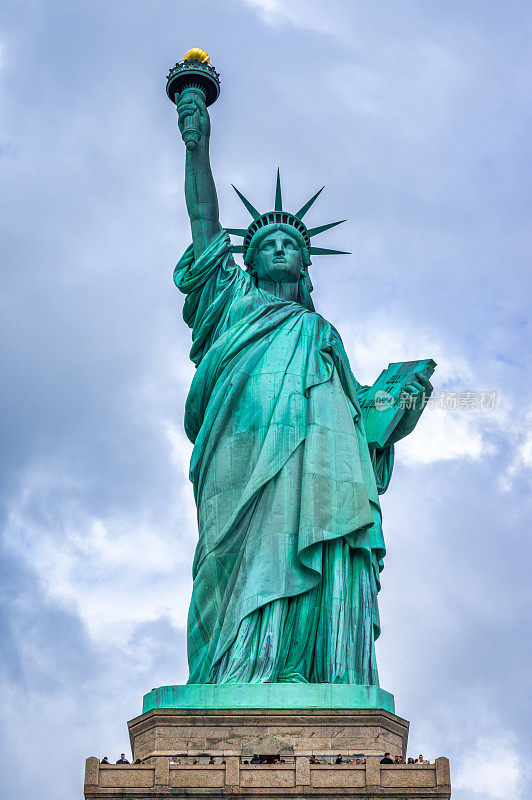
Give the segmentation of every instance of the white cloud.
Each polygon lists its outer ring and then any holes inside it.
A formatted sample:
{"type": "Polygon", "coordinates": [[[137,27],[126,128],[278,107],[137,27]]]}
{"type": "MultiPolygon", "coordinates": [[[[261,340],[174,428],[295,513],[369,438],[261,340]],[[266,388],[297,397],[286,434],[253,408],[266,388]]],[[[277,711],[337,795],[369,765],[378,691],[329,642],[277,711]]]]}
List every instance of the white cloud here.
{"type": "Polygon", "coordinates": [[[500,480],[500,486],[505,491],[511,491],[515,480],[526,473],[530,476],[529,470],[532,469],[532,411],[519,416],[514,414],[509,426],[509,430],[515,443],[514,453],[514,457],[508,468],[500,480]]]}
{"type": "Polygon", "coordinates": [[[444,342],[435,330],[421,329],[413,321],[400,317],[393,317],[389,314],[366,315],[363,327],[354,324],[351,317],[346,317],[338,323],[346,347],[352,359],[352,365],[360,382],[372,382],[383,369],[391,362],[411,360],[418,358],[433,358],[437,363],[437,371],[433,378],[440,385],[460,384],[467,387],[474,378],[473,371],[467,359],[459,353],[453,352],[448,343],[444,342]]]}
{"type": "MultiPolygon", "coordinates": [[[[171,420],[162,421],[165,433],[171,445],[171,456],[174,463],[185,480],[188,480],[190,460],[193,447],[189,440],[183,434],[182,429],[171,420]]],[[[186,510],[190,511],[190,507],[186,510]]]]}
{"type": "Polygon", "coordinates": [[[280,16],[282,17],[288,14],[283,10],[283,3],[278,0],[245,0],[245,2],[259,12],[265,19],[269,21],[274,18],[280,16]]]}
{"type": "Polygon", "coordinates": [[[523,796],[521,791],[524,765],[515,748],[515,744],[510,736],[498,735],[479,737],[474,746],[465,750],[457,761],[453,778],[453,789],[466,789],[483,799],[506,800],[510,798],[514,800],[520,800],[523,796]]]}
{"type": "Polygon", "coordinates": [[[495,451],[494,446],[486,442],[483,437],[483,420],[473,412],[464,412],[427,408],[414,433],[408,437],[399,444],[401,460],[413,464],[428,464],[436,461],[466,458],[477,460],[484,455],[495,451]]]}
{"type": "Polygon", "coordinates": [[[345,33],[348,18],[345,13],[345,5],[334,0],[328,2],[326,14],[322,0],[244,0],[245,3],[253,8],[267,24],[273,25],[288,23],[300,28],[313,30],[323,33],[339,36],[345,33]]]}
{"type": "MultiPolygon", "coordinates": [[[[532,468],[532,430],[529,429],[526,435],[526,439],[519,449],[519,453],[521,461],[527,468],[532,468]]],[[[532,422],[532,415],[528,416],[529,423],[532,422]]]]}
{"type": "Polygon", "coordinates": [[[23,477],[18,494],[12,499],[5,532],[6,543],[37,573],[44,592],[67,606],[74,606],[92,638],[100,642],[125,643],[135,624],[167,615],[177,626],[185,626],[191,585],[190,569],[195,543],[195,512],[191,488],[186,480],[186,468],[190,452],[190,445],[179,430],[165,423],[161,423],[166,431],[176,469],[176,494],[166,499],[164,509],[117,513],[106,517],[94,515],[83,502],[86,486],[78,479],[73,479],[66,465],[50,464],[30,468],[23,477]]]}
{"type": "Polygon", "coordinates": [[[498,394],[494,409],[480,410],[460,408],[458,393],[465,391],[487,391],[471,364],[460,353],[454,352],[452,346],[442,341],[434,331],[420,329],[410,321],[377,315],[367,319],[363,329],[357,329],[350,319],[342,320],[340,325],[355,375],[360,382],[372,384],[389,362],[413,360],[417,358],[432,358],[438,363],[432,381],[435,388],[434,407],[427,407],[415,431],[398,445],[401,459],[413,465],[431,463],[436,461],[466,458],[476,460],[495,451],[495,447],[489,440],[489,434],[506,424],[510,410],[508,401],[498,394]],[[457,393],[457,409],[438,408],[438,394],[443,391],[457,393]]]}

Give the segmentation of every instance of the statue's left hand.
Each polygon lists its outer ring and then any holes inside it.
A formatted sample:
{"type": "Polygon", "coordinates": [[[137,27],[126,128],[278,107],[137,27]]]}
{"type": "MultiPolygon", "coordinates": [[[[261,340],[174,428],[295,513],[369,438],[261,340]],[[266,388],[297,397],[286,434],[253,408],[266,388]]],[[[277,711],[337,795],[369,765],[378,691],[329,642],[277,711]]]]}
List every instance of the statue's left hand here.
{"type": "Polygon", "coordinates": [[[415,373],[413,380],[403,388],[401,399],[404,408],[404,412],[397,426],[391,434],[388,444],[392,444],[409,435],[415,427],[433,391],[433,387],[430,381],[422,373],[415,373]]]}
{"type": "Polygon", "coordinates": [[[421,412],[426,405],[433,391],[433,387],[429,379],[419,372],[414,374],[414,380],[402,389],[402,400],[404,401],[406,409],[421,412]]]}

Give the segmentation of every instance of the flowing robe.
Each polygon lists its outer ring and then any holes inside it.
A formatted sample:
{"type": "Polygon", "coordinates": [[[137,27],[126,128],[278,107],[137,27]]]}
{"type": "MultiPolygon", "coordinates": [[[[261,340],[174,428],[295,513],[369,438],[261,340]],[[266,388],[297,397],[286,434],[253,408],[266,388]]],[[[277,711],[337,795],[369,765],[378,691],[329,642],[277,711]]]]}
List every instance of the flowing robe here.
{"type": "Polygon", "coordinates": [[[379,632],[377,595],[385,551],[378,494],[387,488],[393,464],[393,446],[369,453],[360,402],[365,390],[354,379],[339,334],[324,318],[295,302],[283,301],[255,286],[250,276],[233,262],[228,234],[221,233],[197,261],[190,246],[174,270],[174,282],[186,296],[183,315],[193,334],[191,357],[197,368],[185,406],[185,431],[194,444],[190,472],[197,507],[199,536],[193,567],[193,591],[188,622],[189,683],[310,681],[315,682],[378,684],[374,645],[379,632]]]}

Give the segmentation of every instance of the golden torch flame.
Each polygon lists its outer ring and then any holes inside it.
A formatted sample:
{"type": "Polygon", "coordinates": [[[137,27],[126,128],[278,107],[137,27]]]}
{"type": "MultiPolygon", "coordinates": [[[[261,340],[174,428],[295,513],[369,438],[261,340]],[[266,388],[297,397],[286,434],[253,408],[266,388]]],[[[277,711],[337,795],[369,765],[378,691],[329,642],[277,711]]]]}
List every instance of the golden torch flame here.
{"type": "Polygon", "coordinates": [[[208,64],[210,60],[209,56],[203,49],[197,48],[191,48],[185,55],[183,60],[186,62],[197,61],[201,63],[208,64]]]}

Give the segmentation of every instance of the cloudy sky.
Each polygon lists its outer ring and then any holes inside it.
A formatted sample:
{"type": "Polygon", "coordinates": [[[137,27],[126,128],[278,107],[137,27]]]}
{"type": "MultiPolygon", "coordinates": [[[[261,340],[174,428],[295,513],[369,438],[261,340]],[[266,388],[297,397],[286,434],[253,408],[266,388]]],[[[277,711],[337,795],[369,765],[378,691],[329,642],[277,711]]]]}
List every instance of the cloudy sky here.
{"type": "Polygon", "coordinates": [[[455,800],[525,800],[530,772],[527,639],[531,617],[529,575],[532,448],[529,346],[532,11],[527,0],[326,0],[201,0],[197,2],[118,0],[6,0],[0,21],[0,225],[2,233],[0,455],[2,753],[1,794],[7,800],[38,796],[44,800],[81,797],[84,758],[89,755],[116,757],[128,747],[126,721],[140,713],[142,695],[154,686],[186,681],[185,628],[196,534],[194,505],[186,471],[191,448],[183,432],[183,405],[193,370],[188,360],[190,335],[181,318],[182,298],[171,283],[172,268],[190,239],[182,188],[184,152],[164,86],[166,71],[191,45],[205,47],[223,78],[221,98],[213,108],[212,158],[224,225],[247,226],[248,216],[229,186],[232,181],[262,210],[272,205],[275,168],[281,167],[286,205],[294,210],[325,182],[326,189],[307,218],[314,225],[347,216],[348,223],[322,236],[319,244],[353,251],[350,256],[316,260],[312,268],[315,306],[341,331],[358,380],[369,384],[390,361],[432,357],[439,363],[434,379],[437,402],[398,451],[394,478],[383,503],[388,551],[380,603],[383,633],[378,645],[381,685],[395,694],[397,712],[411,721],[409,755],[450,756],[455,800]]]}

